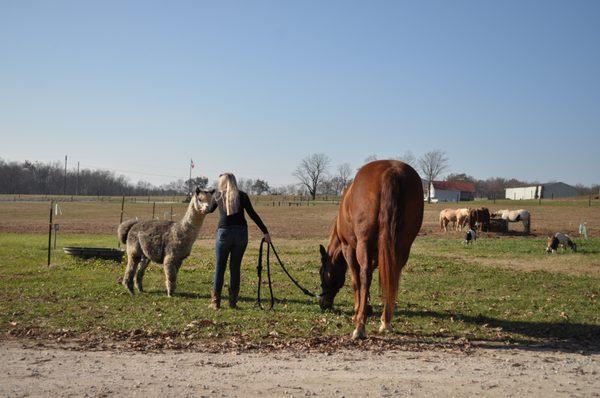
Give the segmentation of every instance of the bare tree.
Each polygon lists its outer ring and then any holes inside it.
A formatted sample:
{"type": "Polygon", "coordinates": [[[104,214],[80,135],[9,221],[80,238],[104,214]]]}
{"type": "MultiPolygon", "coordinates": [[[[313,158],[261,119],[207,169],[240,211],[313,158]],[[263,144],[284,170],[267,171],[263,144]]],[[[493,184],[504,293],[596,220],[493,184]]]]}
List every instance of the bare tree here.
{"type": "Polygon", "coordinates": [[[416,168],[417,164],[417,162],[415,157],[413,153],[409,150],[407,150],[401,155],[396,157],[396,160],[398,160],[403,162],[411,166],[411,167],[416,168]]]}
{"type": "Polygon", "coordinates": [[[370,162],[378,160],[378,158],[376,154],[372,154],[365,158],[364,162],[365,164],[370,162]]]}
{"type": "Polygon", "coordinates": [[[427,191],[428,203],[431,203],[431,187],[434,180],[447,168],[448,164],[448,159],[446,156],[444,151],[438,150],[434,150],[426,153],[419,159],[419,168],[428,181],[428,187],[427,191]]]}
{"type": "Polygon", "coordinates": [[[339,182],[338,193],[340,195],[344,188],[348,185],[351,175],[352,171],[351,167],[349,163],[344,163],[337,166],[337,181],[339,182]]]}
{"type": "Polygon", "coordinates": [[[330,162],[329,157],[321,153],[312,154],[303,159],[293,174],[300,182],[304,186],[307,188],[313,200],[315,199],[319,184],[327,174],[330,162]]]}

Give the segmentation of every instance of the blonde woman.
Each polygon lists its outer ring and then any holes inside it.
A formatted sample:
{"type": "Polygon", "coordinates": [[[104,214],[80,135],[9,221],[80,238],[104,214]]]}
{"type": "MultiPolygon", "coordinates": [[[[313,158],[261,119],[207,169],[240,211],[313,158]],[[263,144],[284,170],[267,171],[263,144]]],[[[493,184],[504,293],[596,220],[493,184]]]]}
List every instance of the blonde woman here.
{"type": "Polygon", "coordinates": [[[230,308],[236,308],[240,284],[240,271],[241,263],[248,241],[248,229],[244,213],[245,211],[261,230],[266,240],[270,243],[270,238],[267,228],[253,208],[250,199],[246,193],[238,189],[236,180],[234,175],[230,173],[224,173],[219,176],[218,185],[218,192],[215,196],[216,200],[209,212],[215,211],[218,207],[220,216],[215,240],[216,264],[212,293],[211,308],[220,309],[221,295],[225,270],[227,266],[227,259],[230,258],[230,265],[229,304],[230,308]]]}

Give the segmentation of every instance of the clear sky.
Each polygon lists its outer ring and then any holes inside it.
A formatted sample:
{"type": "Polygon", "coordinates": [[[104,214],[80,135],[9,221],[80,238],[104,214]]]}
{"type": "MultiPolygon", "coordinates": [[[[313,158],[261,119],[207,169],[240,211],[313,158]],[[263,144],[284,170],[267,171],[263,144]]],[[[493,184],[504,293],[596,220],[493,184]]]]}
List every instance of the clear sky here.
{"type": "Polygon", "coordinates": [[[6,160],[60,161],[68,154],[70,161],[122,171],[133,180],[144,179],[158,184],[187,176],[190,156],[197,164],[194,174],[214,178],[223,171],[232,171],[242,177],[267,179],[273,185],[296,182],[291,174],[302,157],[318,151],[330,156],[334,166],[345,161],[357,168],[367,156],[392,157],[410,150],[417,156],[430,149],[443,149],[450,159],[449,172],[464,172],[480,178],[497,176],[591,184],[600,182],[600,1],[362,1],[188,1],[0,1],[0,157],[6,160]]]}

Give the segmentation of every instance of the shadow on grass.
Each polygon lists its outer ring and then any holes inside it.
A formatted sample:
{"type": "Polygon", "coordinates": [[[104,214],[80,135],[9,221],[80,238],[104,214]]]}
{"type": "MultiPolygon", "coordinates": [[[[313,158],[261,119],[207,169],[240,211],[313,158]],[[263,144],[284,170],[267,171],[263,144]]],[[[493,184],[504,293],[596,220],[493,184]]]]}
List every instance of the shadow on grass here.
{"type": "MultiPolygon", "coordinates": [[[[481,315],[475,316],[453,313],[430,311],[418,311],[403,310],[395,312],[394,318],[397,322],[402,319],[419,318],[433,318],[445,321],[451,322],[451,318],[456,321],[460,321],[476,326],[481,329],[491,331],[495,329],[501,333],[511,335],[501,336],[497,338],[483,338],[478,342],[478,346],[493,348],[554,349],[568,352],[577,351],[582,351],[586,353],[600,353],[600,325],[562,322],[523,321],[502,319],[481,315]],[[511,343],[506,345],[507,339],[511,343]]],[[[422,334],[421,337],[450,338],[458,337],[452,333],[438,333],[422,334]]],[[[334,309],[333,313],[349,316],[354,315],[353,311],[334,309]]],[[[382,313],[379,308],[372,313],[372,317],[379,319],[382,313]]],[[[396,333],[403,334],[399,328],[396,333]]]]}
{"type": "MultiPolygon", "coordinates": [[[[473,316],[456,313],[446,313],[431,311],[400,311],[398,316],[407,318],[424,317],[433,318],[450,321],[450,318],[474,325],[483,328],[496,329],[501,332],[520,335],[526,338],[511,339],[520,344],[519,348],[551,347],[568,351],[584,349],[586,351],[600,352],[600,325],[563,322],[523,321],[502,319],[481,315],[473,316]]],[[[495,341],[505,341],[506,339],[500,338],[495,341]]]]}
{"type": "MultiPolygon", "coordinates": [[[[212,295],[206,293],[180,292],[176,292],[174,297],[180,297],[190,299],[206,300],[210,301],[212,295]]],[[[275,296],[275,309],[277,309],[277,305],[289,303],[305,305],[318,305],[310,299],[303,300],[282,298],[275,296]]],[[[238,296],[238,302],[251,303],[256,303],[256,296],[238,296]]],[[[151,291],[144,291],[141,295],[166,296],[165,290],[153,290],[151,291]]],[[[267,292],[267,296],[261,295],[263,306],[268,305],[270,299],[267,292]]],[[[222,300],[226,301],[228,297],[227,292],[222,295],[222,300]]]]}

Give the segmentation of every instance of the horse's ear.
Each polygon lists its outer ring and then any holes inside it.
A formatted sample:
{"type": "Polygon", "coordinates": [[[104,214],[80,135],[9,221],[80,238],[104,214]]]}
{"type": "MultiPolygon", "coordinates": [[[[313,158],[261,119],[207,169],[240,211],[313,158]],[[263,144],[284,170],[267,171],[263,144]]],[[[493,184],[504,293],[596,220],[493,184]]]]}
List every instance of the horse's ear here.
{"type": "Polygon", "coordinates": [[[327,257],[328,255],[328,254],[324,246],[323,245],[319,245],[320,253],[322,257],[327,257]]]}

